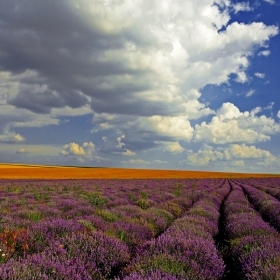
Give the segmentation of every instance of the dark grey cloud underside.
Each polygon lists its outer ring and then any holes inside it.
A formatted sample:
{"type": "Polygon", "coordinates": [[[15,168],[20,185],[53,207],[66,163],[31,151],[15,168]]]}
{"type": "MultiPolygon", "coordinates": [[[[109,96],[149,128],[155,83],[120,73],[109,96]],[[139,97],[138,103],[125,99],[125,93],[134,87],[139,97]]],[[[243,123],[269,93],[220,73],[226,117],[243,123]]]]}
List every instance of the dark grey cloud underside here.
{"type": "MultiPolygon", "coordinates": [[[[72,10],[66,1],[58,1],[2,0],[0,4],[0,70],[8,71],[15,75],[21,74],[27,70],[36,70],[37,76],[21,78],[20,83],[26,85],[27,88],[20,88],[17,95],[8,98],[8,103],[19,108],[25,108],[36,113],[50,113],[52,108],[60,108],[66,106],[77,108],[89,103],[83,94],[92,98],[91,105],[92,109],[99,113],[104,112],[133,115],[165,115],[167,111],[171,114],[175,113],[172,108],[167,106],[162,102],[148,102],[144,104],[135,94],[151,88],[153,83],[152,77],[146,78],[150,73],[132,69],[124,62],[99,62],[98,57],[106,50],[122,49],[126,40],[134,40],[141,46],[140,38],[136,35],[140,28],[134,27],[136,34],[126,31],[121,34],[103,34],[96,28],[90,27],[77,11],[72,10]],[[146,82],[138,86],[128,83],[108,90],[100,89],[100,85],[107,77],[125,74],[130,75],[146,82]],[[34,91],[30,92],[27,86],[36,84],[39,86],[44,84],[48,85],[47,90],[38,92],[34,91]]],[[[149,40],[149,33],[144,40],[149,40]]]]}

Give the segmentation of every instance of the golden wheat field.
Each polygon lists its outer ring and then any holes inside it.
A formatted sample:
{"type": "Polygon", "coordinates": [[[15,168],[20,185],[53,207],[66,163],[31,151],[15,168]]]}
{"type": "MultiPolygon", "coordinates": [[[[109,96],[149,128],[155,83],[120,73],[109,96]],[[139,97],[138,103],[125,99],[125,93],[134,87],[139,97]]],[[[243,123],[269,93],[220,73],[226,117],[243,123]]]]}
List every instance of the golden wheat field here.
{"type": "Polygon", "coordinates": [[[272,174],[237,173],[221,172],[194,171],[172,170],[161,170],[139,169],[111,168],[101,168],[79,167],[48,166],[40,165],[9,164],[8,164],[0,164],[0,179],[148,179],[187,178],[247,178],[252,177],[256,178],[265,177],[274,177],[280,175],[272,174]]]}

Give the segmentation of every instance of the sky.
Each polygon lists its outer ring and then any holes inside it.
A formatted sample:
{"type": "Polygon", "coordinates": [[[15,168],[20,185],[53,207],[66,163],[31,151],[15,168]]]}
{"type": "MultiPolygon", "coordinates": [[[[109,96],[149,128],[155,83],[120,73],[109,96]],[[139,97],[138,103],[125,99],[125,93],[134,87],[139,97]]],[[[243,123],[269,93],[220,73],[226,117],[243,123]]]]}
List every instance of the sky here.
{"type": "Polygon", "coordinates": [[[235,1],[225,0],[55,0],[0,0],[0,162],[80,166],[196,170],[246,172],[280,173],[280,81],[279,77],[280,49],[279,22],[280,4],[278,0],[235,1]]]}

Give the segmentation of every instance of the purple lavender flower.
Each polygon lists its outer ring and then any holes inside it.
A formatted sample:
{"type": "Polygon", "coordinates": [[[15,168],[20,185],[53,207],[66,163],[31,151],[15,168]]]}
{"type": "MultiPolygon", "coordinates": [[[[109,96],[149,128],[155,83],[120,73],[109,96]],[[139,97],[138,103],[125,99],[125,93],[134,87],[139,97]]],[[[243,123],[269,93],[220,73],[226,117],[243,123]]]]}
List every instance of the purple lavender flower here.
{"type": "MultiPolygon", "coordinates": [[[[164,273],[158,270],[154,271],[150,271],[146,273],[144,271],[136,272],[133,273],[128,276],[124,277],[123,280],[177,280],[181,279],[176,277],[176,276],[169,275],[171,274],[164,273]]],[[[116,278],[115,280],[120,280],[120,278],[116,278]]],[[[188,280],[188,278],[184,278],[184,280],[188,280]]]]}

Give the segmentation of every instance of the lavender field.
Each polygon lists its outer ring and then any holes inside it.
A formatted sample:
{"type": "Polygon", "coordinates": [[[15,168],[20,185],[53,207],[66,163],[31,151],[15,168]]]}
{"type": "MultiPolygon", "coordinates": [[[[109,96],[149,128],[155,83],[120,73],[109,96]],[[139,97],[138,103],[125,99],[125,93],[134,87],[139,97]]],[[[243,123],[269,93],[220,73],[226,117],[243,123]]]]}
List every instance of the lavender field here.
{"type": "Polygon", "coordinates": [[[0,185],[0,280],[64,279],[83,280],[90,279],[103,280],[108,279],[123,280],[162,279],[171,280],[236,279],[265,280],[280,279],[280,178],[269,178],[251,179],[176,179],[152,180],[76,180],[29,181],[1,180],[0,185]]]}

